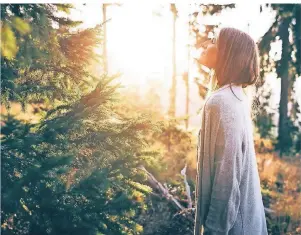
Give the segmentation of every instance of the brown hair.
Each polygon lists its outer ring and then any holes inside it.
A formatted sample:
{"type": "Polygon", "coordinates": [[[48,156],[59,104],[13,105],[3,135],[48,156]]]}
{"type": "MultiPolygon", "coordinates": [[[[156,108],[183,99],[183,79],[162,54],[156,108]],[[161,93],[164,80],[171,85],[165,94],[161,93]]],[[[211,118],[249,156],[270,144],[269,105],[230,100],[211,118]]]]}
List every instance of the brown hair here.
{"type": "Polygon", "coordinates": [[[241,85],[244,87],[254,84],[259,76],[259,64],[258,51],[257,46],[254,40],[246,33],[234,28],[222,28],[217,39],[217,47],[218,51],[217,58],[217,62],[215,70],[215,73],[217,77],[217,82],[219,87],[223,86],[227,84],[232,84],[241,85]]]}

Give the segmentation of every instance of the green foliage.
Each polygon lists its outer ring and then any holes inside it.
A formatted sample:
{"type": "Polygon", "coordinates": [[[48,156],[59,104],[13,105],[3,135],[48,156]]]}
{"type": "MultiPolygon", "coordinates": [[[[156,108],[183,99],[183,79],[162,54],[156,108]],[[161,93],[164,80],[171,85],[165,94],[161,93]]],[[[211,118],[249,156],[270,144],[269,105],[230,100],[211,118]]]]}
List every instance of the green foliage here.
{"type": "MultiPolygon", "coordinates": [[[[41,103],[47,107],[39,123],[35,124],[23,122],[10,115],[2,116],[2,136],[1,140],[2,162],[2,195],[1,221],[3,234],[115,234],[140,234],[143,228],[135,222],[135,217],[147,208],[143,198],[152,190],[143,183],[147,177],[138,169],[152,158],[146,142],[146,132],[154,128],[148,118],[137,113],[134,118],[125,115],[119,105],[117,91],[119,84],[113,83],[114,77],[92,76],[88,68],[94,60],[99,60],[93,49],[101,44],[100,28],[77,31],[73,28],[80,22],[74,22],[66,17],[57,17],[58,13],[68,13],[72,6],[67,4],[1,4],[2,26],[7,28],[3,37],[14,38],[16,45],[11,45],[10,57],[2,53],[1,64],[2,74],[1,99],[8,107],[11,102],[32,103],[41,103]]],[[[3,47],[8,50],[6,41],[3,47]]]]}
{"type": "Polygon", "coordinates": [[[12,59],[17,52],[17,50],[16,39],[12,30],[8,25],[4,25],[1,30],[2,35],[1,40],[1,50],[2,56],[3,56],[9,59],[12,59]]]}
{"type": "Polygon", "coordinates": [[[138,234],[135,230],[140,227],[133,220],[135,214],[144,210],[144,194],[149,192],[148,186],[134,182],[143,182],[144,176],[137,168],[144,162],[143,132],[150,128],[147,122],[142,118],[130,121],[122,118],[114,110],[114,96],[116,87],[110,85],[110,79],[102,79],[94,91],[88,94],[73,104],[62,106],[50,111],[42,122],[36,125],[23,123],[10,116],[4,118],[2,146],[2,225],[4,234],[95,234],[99,232],[106,234],[138,234]]]}
{"type": "MultiPolygon", "coordinates": [[[[187,207],[187,197],[184,186],[183,177],[180,173],[187,162],[188,169],[192,169],[190,155],[195,156],[195,145],[192,133],[185,131],[180,124],[184,121],[180,119],[166,119],[159,109],[160,104],[160,100],[156,93],[155,87],[152,87],[149,91],[140,96],[135,92],[123,91],[121,95],[122,97],[119,103],[120,111],[126,118],[133,119],[140,113],[154,120],[155,124],[152,129],[148,129],[145,136],[147,144],[151,147],[145,152],[150,156],[144,156],[144,167],[161,183],[166,183],[171,194],[175,196],[184,207],[187,207]]],[[[145,197],[147,206],[146,210],[137,215],[137,222],[143,226],[143,234],[191,234],[193,227],[193,221],[187,219],[185,213],[178,214],[179,210],[170,202],[160,196],[161,192],[154,190],[151,194],[145,197]]],[[[193,182],[189,181],[192,192],[194,189],[193,182]]],[[[192,177],[194,180],[194,173],[192,177]]],[[[191,218],[191,211],[189,215],[191,218]]]]}
{"type": "Polygon", "coordinates": [[[171,179],[176,177],[184,167],[188,160],[189,153],[194,149],[192,141],[192,133],[188,132],[181,128],[179,124],[180,120],[176,119],[170,119],[162,122],[160,127],[160,131],[154,133],[151,137],[155,143],[159,143],[162,145],[163,153],[162,151],[163,157],[162,161],[164,169],[160,174],[160,179],[171,179]]]}
{"type": "Polygon", "coordinates": [[[151,210],[147,211],[141,218],[141,222],[140,222],[143,226],[144,230],[143,234],[148,235],[168,235],[172,234],[177,235],[189,235],[193,234],[194,221],[193,220],[193,214],[191,210],[183,211],[180,214],[177,208],[176,208],[169,202],[164,199],[162,199],[155,197],[151,197],[153,198],[148,199],[148,204],[151,206],[151,210]]]}
{"type": "Polygon", "coordinates": [[[124,91],[121,95],[122,96],[121,101],[119,104],[120,112],[123,116],[129,119],[137,119],[137,115],[142,114],[147,118],[153,120],[153,128],[146,133],[146,141],[150,147],[147,153],[152,156],[147,159],[144,166],[149,171],[160,181],[162,180],[179,179],[180,172],[189,161],[190,154],[194,154],[194,149],[193,134],[185,130],[181,123],[183,123],[183,118],[166,118],[160,110],[160,98],[156,95],[155,88],[152,88],[142,96],[140,96],[135,92],[124,91]]]}
{"type": "Polygon", "coordinates": [[[71,30],[80,23],[72,21],[66,17],[58,17],[57,15],[63,12],[68,12],[72,5],[38,4],[1,4],[2,27],[3,31],[1,35],[2,39],[1,50],[2,55],[1,60],[2,79],[1,80],[1,102],[9,106],[10,101],[15,101],[23,103],[38,102],[49,102],[53,103],[56,100],[73,100],[78,98],[87,87],[96,79],[88,72],[87,65],[92,59],[97,59],[93,50],[96,46],[100,45],[100,28],[90,29],[84,30],[80,32],[71,30]]]}
{"type": "Polygon", "coordinates": [[[275,126],[273,122],[274,114],[275,116],[275,111],[271,110],[270,105],[271,91],[266,91],[266,87],[260,87],[255,96],[252,110],[253,120],[254,123],[257,128],[258,132],[259,133],[261,138],[273,138],[273,134],[272,131],[275,126]]]}

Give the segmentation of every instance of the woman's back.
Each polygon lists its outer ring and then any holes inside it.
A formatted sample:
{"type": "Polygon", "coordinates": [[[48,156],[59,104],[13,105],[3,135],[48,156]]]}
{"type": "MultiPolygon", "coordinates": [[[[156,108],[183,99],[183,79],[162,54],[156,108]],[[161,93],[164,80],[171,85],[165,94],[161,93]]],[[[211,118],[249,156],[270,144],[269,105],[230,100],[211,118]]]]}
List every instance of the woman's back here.
{"type": "Polygon", "coordinates": [[[228,234],[263,235],[267,234],[266,224],[264,210],[260,188],[260,182],[258,173],[253,140],[253,131],[249,103],[241,87],[242,86],[232,86],[232,90],[228,84],[212,93],[206,102],[203,112],[199,146],[202,152],[198,152],[199,159],[202,163],[199,167],[199,171],[202,173],[199,197],[203,199],[201,213],[205,231],[215,232],[218,234],[228,234]]]}

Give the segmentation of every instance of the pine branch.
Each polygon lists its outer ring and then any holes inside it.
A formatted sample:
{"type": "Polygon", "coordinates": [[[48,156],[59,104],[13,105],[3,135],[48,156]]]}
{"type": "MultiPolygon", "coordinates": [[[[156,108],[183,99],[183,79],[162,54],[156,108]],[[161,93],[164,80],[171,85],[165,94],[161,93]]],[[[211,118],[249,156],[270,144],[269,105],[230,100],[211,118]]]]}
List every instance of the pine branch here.
{"type": "Polygon", "coordinates": [[[162,185],[159,181],[157,181],[155,177],[142,166],[141,166],[138,168],[142,170],[147,173],[149,183],[151,184],[153,188],[155,188],[161,193],[162,197],[166,198],[167,200],[172,202],[178,209],[183,210],[186,208],[182,206],[174,196],[170,194],[167,188],[162,185]]]}

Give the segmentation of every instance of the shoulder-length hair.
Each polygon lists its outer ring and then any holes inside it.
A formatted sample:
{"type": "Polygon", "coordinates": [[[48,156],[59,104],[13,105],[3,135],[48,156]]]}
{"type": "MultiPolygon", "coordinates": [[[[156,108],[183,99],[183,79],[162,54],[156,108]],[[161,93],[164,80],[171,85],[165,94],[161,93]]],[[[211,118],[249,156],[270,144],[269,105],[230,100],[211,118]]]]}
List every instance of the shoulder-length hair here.
{"type": "Polygon", "coordinates": [[[223,86],[227,84],[232,84],[241,85],[244,87],[254,84],[259,76],[259,66],[258,49],[256,44],[254,40],[246,33],[234,28],[223,28],[220,32],[217,39],[217,62],[215,70],[217,81],[219,87],[223,86]]]}

